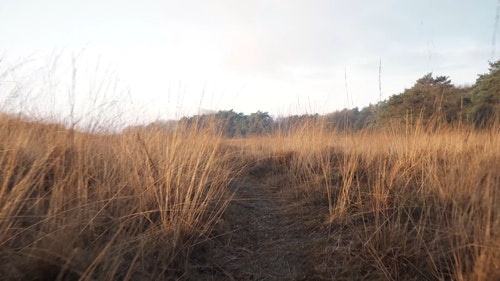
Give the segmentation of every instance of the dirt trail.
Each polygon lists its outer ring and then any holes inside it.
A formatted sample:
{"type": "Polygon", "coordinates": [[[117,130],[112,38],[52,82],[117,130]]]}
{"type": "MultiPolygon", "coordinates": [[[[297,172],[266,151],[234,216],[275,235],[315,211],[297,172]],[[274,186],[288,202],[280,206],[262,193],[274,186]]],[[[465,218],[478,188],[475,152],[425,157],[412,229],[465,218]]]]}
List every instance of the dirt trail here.
{"type": "Polygon", "coordinates": [[[215,254],[211,260],[218,276],[212,278],[218,280],[303,280],[306,276],[306,251],[311,240],[311,233],[300,219],[290,211],[291,206],[280,194],[280,188],[267,185],[254,179],[250,179],[238,184],[234,200],[230,203],[224,217],[219,226],[225,234],[217,246],[215,254]]]}

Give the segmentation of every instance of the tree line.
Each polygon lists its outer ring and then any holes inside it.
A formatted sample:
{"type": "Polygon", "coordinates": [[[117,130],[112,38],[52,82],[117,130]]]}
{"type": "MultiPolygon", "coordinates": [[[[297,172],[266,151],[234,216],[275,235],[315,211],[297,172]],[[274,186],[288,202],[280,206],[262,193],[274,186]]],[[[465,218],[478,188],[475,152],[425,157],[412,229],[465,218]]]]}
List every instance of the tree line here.
{"type": "Polygon", "coordinates": [[[157,122],[148,126],[172,128],[180,125],[187,127],[206,128],[211,125],[214,130],[221,133],[230,138],[236,138],[270,134],[278,132],[286,132],[307,124],[315,124],[319,123],[327,129],[348,130],[377,129],[392,124],[415,125],[417,122],[425,126],[436,125],[469,125],[480,129],[487,128],[500,123],[500,61],[490,63],[489,73],[478,75],[475,85],[469,86],[454,86],[447,76],[435,76],[429,73],[418,79],[412,87],[381,102],[362,108],[345,109],[324,115],[315,114],[295,115],[273,119],[267,112],[258,111],[249,115],[229,110],[222,110],[215,113],[191,116],[174,121],[157,122]]]}

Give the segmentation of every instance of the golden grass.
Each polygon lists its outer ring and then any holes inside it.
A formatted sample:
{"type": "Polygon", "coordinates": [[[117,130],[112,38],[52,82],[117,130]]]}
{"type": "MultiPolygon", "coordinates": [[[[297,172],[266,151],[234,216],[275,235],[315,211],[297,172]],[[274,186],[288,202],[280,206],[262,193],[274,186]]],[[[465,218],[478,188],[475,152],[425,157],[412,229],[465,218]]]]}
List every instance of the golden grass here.
{"type": "Polygon", "coordinates": [[[310,254],[310,274],[316,279],[333,280],[500,280],[500,132],[497,128],[478,132],[466,129],[454,129],[440,128],[427,132],[421,128],[375,132],[342,133],[325,131],[319,126],[306,126],[287,136],[255,140],[245,143],[264,158],[268,156],[287,158],[287,171],[280,174],[278,181],[292,195],[290,200],[296,200],[298,210],[301,205],[309,208],[309,217],[317,218],[317,223],[327,229],[310,254]]]}
{"type": "Polygon", "coordinates": [[[194,246],[205,237],[226,206],[229,198],[226,189],[231,180],[234,169],[225,159],[226,152],[220,149],[221,138],[207,133],[180,129],[173,131],[140,131],[117,135],[92,135],[66,130],[58,126],[27,122],[3,116],[0,121],[0,255],[0,276],[5,279],[44,280],[68,279],[95,280],[137,279],[158,280],[182,275],[190,266],[187,259],[194,246]]]}
{"type": "Polygon", "coordinates": [[[316,235],[303,237],[314,237],[307,261],[307,278],[324,280],[500,280],[500,132],[497,127],[487,131],[439,128],[429,132],[421,128],[351,133],[330,132],[319,125],[305,126],[287,134],[238,140],[228,140],[213,134],[213,130],[202,131],[191,129],[132,131],[117,135],[91,135],[63,129],[59,126],[24,121],[4,116],[0,116],[0,275],[8,279],[67,280],[156,280],[189,279],[192,252],[208,237],[231,199],[228,186],[243,166],[248,175],[280,188],[295,212],[290,213],[299,221],[313,221],[316,235]]]}

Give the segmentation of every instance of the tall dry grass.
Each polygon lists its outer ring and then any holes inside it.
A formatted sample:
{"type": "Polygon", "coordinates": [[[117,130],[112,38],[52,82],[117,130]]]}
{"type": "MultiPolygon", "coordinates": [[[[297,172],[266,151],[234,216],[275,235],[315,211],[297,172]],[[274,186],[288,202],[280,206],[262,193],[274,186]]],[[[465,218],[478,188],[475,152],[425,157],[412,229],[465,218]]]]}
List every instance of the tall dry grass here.
{"type": "Polygon", "coordinates": [[[293,131],[272,136],[227,140],[214,133],[214,128],[200,129],[195,126],[166,130],[154,129],[130,131],[117,135],[91,135],[50,125],[0,116],[0,276],[5,279],[50,280],[153,280],[210,277],[209,272],[197,276],[192,254],[209,235],[231,198],[227,187],[243,166],[248,175],[279,187],[291,206],[289,215],[296,217],[297,223],[306,224],[312,233],[301,233],[309,247],[306,277],[317,280],[500,280],[500,132],[498,127],[483,131],[464,128],[434,127],[430,130],[420,126],[350,133],[327,130],[322,124],[308,124],[293,131]]]}
{"type": "Polygon", "coordinates": [[[259,138],[243,142],[261,162],[268,160],[273,163],[266,166],[271,168],[286,162],[275,174],[276,181],[297,205],[297,210],[308,210],[305,215],[314,218],[322,234],[310,253],[310,276],[315,279],[340,280],[500,280],[500,131],[498,127],[485,131],[477,131],[467,128],[455,128],[437,127],[430,129],[421,126],[398,128],[394,127],[374,132],[341,133],[328,131],[320,124],[309,124],[287,135],[269,138],[259,138]]]}
{"type": "Polygon", "coordinates": [[[234,175],[234,165],[225,160],[227,155],[220,146],[222,138],[211,133],[180,128],[172,131],[156,130],[130,132],[119,135],[91,135],[65,129],[59,126],[25,121],[2,115],[0,119],[0,274],[4,280],[160,280],[180,277],[191,269],[189,255],[206,236],[224,210],[230,198],[226,188],[234,175]]]}

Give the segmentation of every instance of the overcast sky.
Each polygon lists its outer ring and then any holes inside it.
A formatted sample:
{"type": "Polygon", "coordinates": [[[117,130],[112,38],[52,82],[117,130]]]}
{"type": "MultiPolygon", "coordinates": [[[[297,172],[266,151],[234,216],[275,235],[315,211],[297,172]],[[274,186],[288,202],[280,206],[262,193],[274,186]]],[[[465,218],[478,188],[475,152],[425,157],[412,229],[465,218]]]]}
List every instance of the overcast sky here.
{"type": "Polygon", "coordinates": [[[381,61],[382,99],[400,93],[428,72],[449,76],[455,85],[472,84],[479,73],[487,73],[489,60],[497,60],[500,53],[495,43],[495,18],[498,2],[494,0],[380,0],[327,1],[313,0],[261,1],[207,0],[151,1],[99,0],[74,1],[68,0],[0,0],[0,74],[8,72],[0,86],[0,100],[12,110],[16,107],[35,111],[58,112],[62,115],[68,114],[70,105],[87,116],[94,114],[125,114],[126,119],[141,122],[213,110],[233,109],[238,112],[250,113],[259,110],[278,115],[301,113],[326,113],[346,107],[362,107],[379,100],[379,65],[381,61]],[[76,68],[76,86],[71,81],[73,76],[72,57],[76,68]],[[16,71],[8,68],[14,65],[21,65],[16,71]],[[24,95],[22,103],[14,99],[24,95]]]}

